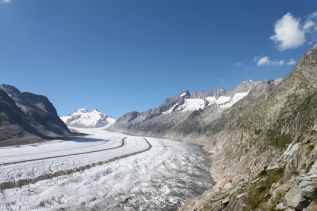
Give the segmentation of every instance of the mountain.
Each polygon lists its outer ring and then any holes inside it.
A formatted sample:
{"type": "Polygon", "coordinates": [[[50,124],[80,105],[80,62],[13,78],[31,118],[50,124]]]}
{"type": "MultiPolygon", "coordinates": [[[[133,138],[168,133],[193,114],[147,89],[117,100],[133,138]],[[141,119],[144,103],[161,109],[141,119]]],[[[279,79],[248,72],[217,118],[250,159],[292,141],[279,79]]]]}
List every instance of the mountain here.
{"type": "Polygon", "coordinates": [[[23,144],[37,142],[47,139],[62,137],[67,136],[72,134],[67,127],[60,119],[57,114],[56,110],[50,101],[44,96],[34,94],[27,92],[21,92],[13,86],[7,85],[0,85],[0,146],[6,145],[23,144]]]}
{"type": "Polygon", "coordinates": [[[287,77],[282,80],[254,83],[251,88],[244,91],[232,91],[231,101],[236,102],[226,105],[216,103],[221,96],[228,96],[227,92],[221,89],[217,90],[213,94],[203,93],[192,94],[185,92],[178,96],[170,98],[163,103],[161,107],[140,113],[134,112],[125,114],[110,129],[139,134],[146,134],[161,137],[170,137],[201,144],[205,150],[211,153],[212,163],[210,171],[216,184],[213,188],[202,195],[186,203],[182,210],[305,210],[317,210],[317,107],[317,45],[314,45],[303,57],[287,77]],[[206,98],[214,96],[212,106],[206,98]],[[237,102],[233,100],[236,93],[240,93],[237,102]],[[202,99],[208,102],[204,104],[196,99],[202,99]],[[185,99],[194,99],[185,104],[185,99]],[[176,108],[171,109],[175,104],[176,108]]]}
{"type": "Polygon", "coordinates": [[[306,53],[290,74],[277,85],[266,89],[260,93],[252,91],[243,99],[230,109],[223,113],[221,117],[198,130],[191,131],[190,139],[199,139],[207,151],[212,152],[213,164],[211,172],[217,183],[215,187],[201,196],[187,203],[183,210],[195,209],[206,210],[316,210],[317,188],[317,151],[316,146],[317,130],[317,46],[316,45],[306,53]]]}
{"type": "Polygon", "coordinates": [[[62,116],[61,119],[69,126],[73,127],[92,128],[98,128],[102,127],[107,128],[113,124],[116,120],[113,118],[98,111],[99,110],[94,109],[90,111],[87,110],[82,108],[83,109],[79,109],[72,113],[66,116],[62,116]]]}
{"type": "Polygon", "coordinates": [[[220,116],[224,111],[230,108],[239,101],[249,94],[250,91],[255,87],[261,87],[265,88],[265,84],[269,84],[273,85],[278,84],[278,80],[273,82],[266,82],[258,81],[254,82],[249,80],[241,83],[234,90],[226,90],[222,88],[210,90],[206,92],[195,92],[191,94],[189,91],[185,91],[175,96],[167,98],[158,108],[154,108],[144,112],[130,112],[125,114],[116,121],[109,129],[111,130],[125,132],[130,132],[141,135],[148,135],[165,137],[179,137],[179,135],[184,134],[181,127],[186,127],[188,120],[196,118],[199,122],[200,127],[207,124],[220,116]]]}

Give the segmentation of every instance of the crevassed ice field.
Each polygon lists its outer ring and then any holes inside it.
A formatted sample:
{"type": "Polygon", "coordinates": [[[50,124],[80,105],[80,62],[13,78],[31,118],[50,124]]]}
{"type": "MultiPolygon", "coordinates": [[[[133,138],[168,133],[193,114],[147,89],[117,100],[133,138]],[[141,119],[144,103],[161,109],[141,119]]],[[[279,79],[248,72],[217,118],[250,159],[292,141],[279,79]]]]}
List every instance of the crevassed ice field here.
{"type": "Polygon", "coordinates": [[[212,184],[209,172],[208,160],[204,151],[198,146],[176,141],[146,137],[139,137],[118,133],[111,132],[101,129],[75,129],[90,135],[77,137],[65,140],[57,140],[36,144],[0,148],[0,210],[51,210],[66,209],[77,210],[81,209],[90,210],[100,209],[113,210],[140,210],[144,209],[167,210],[175,210],[188,198],[201,194],[205,189],[210,188],[212,184]]]}

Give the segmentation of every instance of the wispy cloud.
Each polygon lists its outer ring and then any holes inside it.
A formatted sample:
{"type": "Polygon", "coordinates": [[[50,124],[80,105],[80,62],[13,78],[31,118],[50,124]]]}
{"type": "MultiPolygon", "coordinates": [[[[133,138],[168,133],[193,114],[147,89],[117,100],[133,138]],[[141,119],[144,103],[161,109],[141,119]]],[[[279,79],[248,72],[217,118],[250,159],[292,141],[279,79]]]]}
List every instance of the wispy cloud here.
{"type": "Polygon", "coordinates": [[[265,56],[258,58],[256,62],[257,66],[266,66],[270,65],[275,66],[280,66],[284,65],[284,60],[271,60],[268,56],[265,56]]]}
{"type": "Polygon", "coordinates": [[[0,3],[11,3],[11,0],[0,0],[0,3]]]}
{"type": "Polygon", "coordinates": [[[296,64],[296,60],[292,58],[286,61],[282,59],[280,60],[273,60],[269,57],[267,56],[264,56],[260,57],[254,57],[253,61],[255,62],[257,66],[261,67],[266,66],[282,66],[286,65],[291,66],[295,64],[296,64]]]}
{"type": "Polygon", "coordinates": [[[317,12],[314,12],[307,16],[307,17],[303,25],[303,29],[307,32],[312,32],[317,31],[317,12]]]}
{"type": "Polygon", "coordinates": [[[285,64],[292,66],[290,65],[295,65],[296,64],[296,60],[295,59],[291,59],[285,64]]]}
{"type": "Polygon", "coordinates": [[[293,49],[303,45],[307,41],[311,42],[312,38],[317,31],[317,11],[305,17],[307,18],[303,21],[299,18],[295,17],[290,13],[286,13],[281,19],[277,20],[274,26],[274,34],[269,38],[277,44],[278,49],[282,51],[288,49],[293,49]],[[310,37],[307,35],[311,35],[310,37]]]}

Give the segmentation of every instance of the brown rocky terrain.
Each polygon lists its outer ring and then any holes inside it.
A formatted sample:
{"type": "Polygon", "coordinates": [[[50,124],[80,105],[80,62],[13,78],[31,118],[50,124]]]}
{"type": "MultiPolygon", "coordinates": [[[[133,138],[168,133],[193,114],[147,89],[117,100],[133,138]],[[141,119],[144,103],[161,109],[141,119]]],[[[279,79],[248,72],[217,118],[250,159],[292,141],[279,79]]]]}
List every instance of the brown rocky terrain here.
{"type": "Polygon", "coordinates": [[[274,81],[256,84],[246,96],[229,108],[212,116],[212,107],[190,113],[186,118],[176,124],[167,125],[165,119],[162,125],[156,120],[152,128],[147,125],[153,120],[141,121],[127,127],[116,127],[120,131],[180,139],[203,145],[205,150],[212,153],[212,161],[211,174],[216,182],[215,186],[201,196],[190,201],[181,210],[312,210],[316,210],[317,194],[317,165],[316,161],[317,155],[316,143],[317,139],[317,44],[305,54],[302,59],[285,79],[278,83],[274,81]]]}

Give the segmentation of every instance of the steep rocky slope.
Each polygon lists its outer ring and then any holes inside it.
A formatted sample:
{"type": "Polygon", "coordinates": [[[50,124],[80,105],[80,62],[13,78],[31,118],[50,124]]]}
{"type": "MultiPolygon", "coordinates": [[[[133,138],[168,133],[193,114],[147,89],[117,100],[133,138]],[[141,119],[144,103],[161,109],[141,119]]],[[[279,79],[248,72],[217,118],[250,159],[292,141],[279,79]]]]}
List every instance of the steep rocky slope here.
{"type": "Polygon", "coordinates": [[[96,109],[91,110],[93,111],[88,111],[88,110],[81,108],[83,109],[79,109],[72,113],[66,116],[62,116],[61,118],[67,125],[72,127],[89,128],[101,128],[99,127],[107,128],[113,124],[115,123],[116,119],[113,118],[100,112],[96,109]]]}
{"type": "Polygon", "coordinates": [[[13,86],[5,85],[0,85],[0,146],[6,145],[23,144],[37,142],[46,139],[66,136],[71,134],[67,127],[60,119],[57,114],[56,110],[49,100],[46,97],[26,92],[21,92],[13,86]]]}
{"type": "Polygon", "coordinates": [[[303,58],[290,74],[279,84],[256,98],[250,95],[230,110],[223,113],[222,117],[207,125],[202,131],[197,134],[205,140],[205,148],[213,152],[213,165],[211,172],[217,183],[216,187],[201,197],[189,203],[184,209],[219,210],[260,210],[287,209],[302,210],[307,207],[311,210],[316,210],[315,203],[317,196],[317,173],[316,164],[317,153],[316,148],[317,130],[317,45],[305,54],[303,58]]]}
{"type": "MultiPolygon", "coordinates": [[[[212,154],[213,163],[211,169],[211,173],[216,182],[215,187],[201,196],[189,202],[184,206],[183,210],[295,210],[316,210],[317,192],[317,165],[316,161],[317,155],[316,143],[317,139],[317,44],[312,49],[308,51],[288,76],[280,82],[273,81],[258,83],[249,91],[247,95],[231,106],[219,112],[214,112],[212,106],[191,112],[179,122],[175,123],[167,118],[163,121],[159,119],[162,115],[148,120],[144,117],[139,122],[134,122],[134,118],[139,118],[140,114],[136,113],[123,117],[127,120],[123,125],[114,129],[124,130],[133,133],[139,133],[158,136],[167,136],[197,143],[203,144],[204,148],[212,154]]],[[[159,115],[162,110],[156,110],[159,115]]]]}

